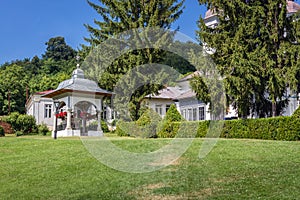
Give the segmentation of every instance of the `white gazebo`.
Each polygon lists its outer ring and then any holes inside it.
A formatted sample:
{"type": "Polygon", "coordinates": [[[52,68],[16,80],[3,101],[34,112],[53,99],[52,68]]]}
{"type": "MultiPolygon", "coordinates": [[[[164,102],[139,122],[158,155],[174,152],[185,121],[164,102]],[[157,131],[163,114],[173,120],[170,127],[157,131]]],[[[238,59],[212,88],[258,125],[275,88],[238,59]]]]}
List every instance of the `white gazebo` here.
{"type": "Polygon", "coordinates": [[[112,96],[112,93],[106,90],[100,88],[96,82],[85,78],[83,70],[78,68],[72,72],[72,78],[64,81],[59,84],[58,88],[49,93],[45,94],[43,97],[49,98],[53,98],[53,108],[55,108],[55,101],[58,105],[56,110],[54,110],[54,119],[52,136],[54,137],[55,130],[57,133],[57,137],[80,136],[102,136],[103,132],[101,128],[101,115],[103,104],[103,98],[112,96]]]}

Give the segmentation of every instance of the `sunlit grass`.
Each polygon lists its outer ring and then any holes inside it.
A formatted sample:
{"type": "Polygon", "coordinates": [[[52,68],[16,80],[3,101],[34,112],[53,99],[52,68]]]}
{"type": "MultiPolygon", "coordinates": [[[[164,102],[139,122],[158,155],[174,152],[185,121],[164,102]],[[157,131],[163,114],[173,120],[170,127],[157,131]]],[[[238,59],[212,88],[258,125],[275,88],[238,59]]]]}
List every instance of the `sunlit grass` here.
{"type": "MultiPolygon", "coordinates": [[[[300,195],[300,142],[263,141],[255,140],[220,140],[212,151],[205,159],[201,160],[197,157],[203,140],[197,138],[183,156],[171,165],[158,171],[150,173],[135,174],[120,172],[105,166],[99,162],[88,153],[79,138],[67,138],[54,140],[49,137],[34,136],[26,137],[8,137],[0,138],[0,199],[186,199],[297,199],[300,195]]],[[[130,151],[137,152],[146,152],[153,151],[168,143],[170,139],[122,139],[110,137],[116,145],[130,151]]]]}

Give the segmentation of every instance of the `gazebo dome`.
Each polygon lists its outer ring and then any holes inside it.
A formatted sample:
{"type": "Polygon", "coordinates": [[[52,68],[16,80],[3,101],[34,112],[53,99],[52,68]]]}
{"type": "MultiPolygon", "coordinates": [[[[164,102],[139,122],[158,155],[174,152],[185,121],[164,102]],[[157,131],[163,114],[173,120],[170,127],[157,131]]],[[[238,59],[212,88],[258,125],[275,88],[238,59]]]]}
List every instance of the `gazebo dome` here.
{"type": "Polygon", "coordinates": [[[82,70],[79,68],[78,68],[74,70],[72,74],[72,78],[80,78],[84,79],[84,74],[83,70],[82,70]]]}
{"type": "Polygon", "coordinates": [[[45,95],[46,96],[52,98],[63,93],[70,92],[80,92],[93,94],[97,94],[107,96],[111,96],[112,92],[103,89],[99,87],[97,83],[95,81],[88,79],[86,79],[84,75],[84,71],[78,68],[73,71],[72,76],[70,79],[61,82],[55,90],[45,95]]]}

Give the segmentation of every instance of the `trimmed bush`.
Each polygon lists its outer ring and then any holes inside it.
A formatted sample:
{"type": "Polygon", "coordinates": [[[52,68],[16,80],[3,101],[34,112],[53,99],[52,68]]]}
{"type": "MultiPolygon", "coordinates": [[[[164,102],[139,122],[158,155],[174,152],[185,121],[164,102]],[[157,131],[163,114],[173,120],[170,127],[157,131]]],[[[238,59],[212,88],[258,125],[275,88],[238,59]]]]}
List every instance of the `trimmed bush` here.
{"type": "Polygon", "coordinates": [[[175,105],[173,104],[172,104],[166,114],[166,115],[160,124],[158,130],[159,128],[159,132],[157,133],[158,137],[163,138],[170,138],[175,137],[179,129],[180,125],[180,123],[178,124],[173,122],[180,122],[184,120],[180,113],[178,111],[175,105]]]}
{"type": "Polygon", "coordinates": [[[28,134],[31,133],[36,132],[36,121],[34,117],[29,115],[22,115],[24,114],[20,115],[19,116],[16,123],[17,123],[20,128],[19,130],[23,132],[24,134],[28,134]]]}
{"type": "Polygon", "coordinates": [[[34,117],[30,115],[20,114],[16,112],[12,112],[9,116],[3,118],[3,120],[11,125],[15,132],[18,131],[23,132],[23,134],[27,134],[35,132],[37,132],[37,130],[36,121],[34,117]]]}
{"type": "Polygon", "coordinates": [[[300,105],[294,112],[292,115],[292,117],[299,118],[300,118],[300,105]]]}
{"type": "Polygon", "coordinates": [[[3,117],[3,121],[7,122],[7,123],[11,124],[12,128],[15,130],[13,131],[17,131],[21,129],[20,128],[18,124],[17,125],[17,120],[20,114],[17,112],[13,112],[8,116],[3,117]]]}
{"type": "Polygon", "coordinates": [[[165,121],[175,122],[179,122],[184,120],[184,119],[180,113],[178,111],[175,105],[173,104],[171,104],[171,105],[167,112],[165,117],[164,118],[165,121]]]}
{"type": "MultiPolygon", "coordinates": [[[[225,138],[240,138],[255,139],[274,140],[278,140],[295,141],[300,139],[300,118],[290,117],[278,117],[274,118],[252,119],[235,120],[223,121],[224,125],[221,131],[220,137],[225,138]]],[[[170,123],[164,127],[164,131],[163,134],[159,134],[159,137],[174,137],[179,129],[179,137],[193,137],[194,133],[189,133],[190,131],[194,132],[197,128],[197,133],[196,137],[205,137],[207,133],[209,127],[210,121],[202,121],[198,122],[176,122],[170,123]]]]}
{"type": "Polygon", "coordinates": [[[107,124],[105,121],[101,120],[101,127],[104,133],[110,132],[107,124]]]}
{"type": "Polygon", "coordinates": [[[157,132],[158,124],[160,123],[161,119],[160,115],[152,109],[147,109],[140,118],[136,121],[136,125],[140,128],[137,133],[135,133],[133,134],[137,137],[150,138],[156,138],[157,136],[157,132]]]}
{"type": "Polygon", "coordinates": [[[119,136],[135,136],[133,135],[138,134],[139,128],[138,130],[138,126],[134,123],[136,122],[124,122],[123,120],[119,120],[117,123],[115,133],[119,136]]]}
{"type": "Polygon", "coordinates": [[[2,126],[0,126],[0,137],[4,137],[5,135],[5,134],[4,130],[2,126]]]}
{"type": "Polygon", "coordinates": [[[38,133],[45,136],[46,135],[49,133],[50,133],[50,131],[47,126],[46,124],[39,124],[41,125],[37,125],[38,133]]]}

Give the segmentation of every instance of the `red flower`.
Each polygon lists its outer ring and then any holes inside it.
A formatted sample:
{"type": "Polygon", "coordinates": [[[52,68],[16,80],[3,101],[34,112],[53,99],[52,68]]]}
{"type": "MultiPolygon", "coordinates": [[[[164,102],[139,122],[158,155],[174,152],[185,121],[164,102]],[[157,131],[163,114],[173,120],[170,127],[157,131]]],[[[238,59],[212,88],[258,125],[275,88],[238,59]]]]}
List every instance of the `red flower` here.
{"type": "Polygon", "coordinates": [[[67,112],[61,112],[57,114],[56,115],[57,118],[62,118],[63,119],[67,116],[67,112]]]}

